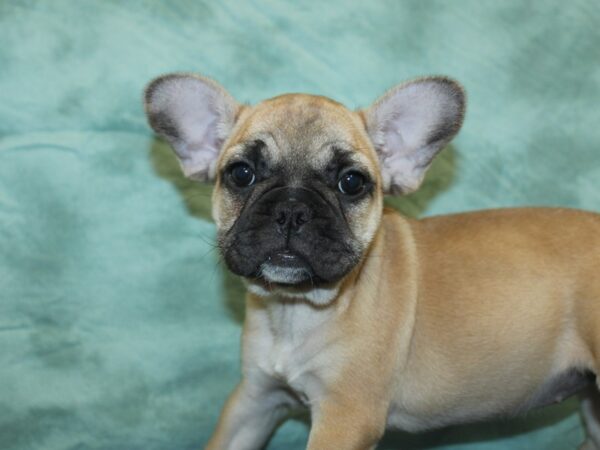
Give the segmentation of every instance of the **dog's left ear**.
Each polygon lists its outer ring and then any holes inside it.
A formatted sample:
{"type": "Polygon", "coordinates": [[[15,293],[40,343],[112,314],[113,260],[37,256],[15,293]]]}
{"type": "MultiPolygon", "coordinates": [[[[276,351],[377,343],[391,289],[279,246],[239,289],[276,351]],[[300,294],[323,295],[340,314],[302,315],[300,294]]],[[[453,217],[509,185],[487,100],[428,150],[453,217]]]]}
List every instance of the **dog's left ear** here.
{"type": "Polygon", "coordinates": [[[465,95],[461,86],[456,82],[444,77],[430,77],[415,80],[398,86],[389,91],[367,109],[361,112],[365,120],[368,133],[378,154],[383,178],[383,188],[385,193],[408,193],[417,189],[420,185],[427,169],[438,152],[455,136],[462,124],[465,107],[465,95]]]}
{"type": "Polygon", "coordinates": [[[149,122],[153,129],[170,143],[176,153],[185,176],[202,181],[210,181],[215,177],[216,164],[221,148],[231,131],[242,107],[231,96],[227,91],[214,81],[199,75],[174,73],[162,76],[152,81],[145,90],[145,107],[149,122]]]}

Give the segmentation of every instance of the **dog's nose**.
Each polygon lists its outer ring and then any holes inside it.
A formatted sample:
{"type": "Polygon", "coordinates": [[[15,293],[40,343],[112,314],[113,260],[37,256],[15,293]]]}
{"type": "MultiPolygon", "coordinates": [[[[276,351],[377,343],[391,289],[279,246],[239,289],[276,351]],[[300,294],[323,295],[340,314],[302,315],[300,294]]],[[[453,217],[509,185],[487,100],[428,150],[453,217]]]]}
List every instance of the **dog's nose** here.
{"type": "Polygon", "coordinates": [[[280,203],[273,209],[273,216],[275,221],[280,232],[284,233],[291,232],[297,233],[301,231],[302,227],[312,219],[312,210],[304,203],[292,199],[280,203]]]}

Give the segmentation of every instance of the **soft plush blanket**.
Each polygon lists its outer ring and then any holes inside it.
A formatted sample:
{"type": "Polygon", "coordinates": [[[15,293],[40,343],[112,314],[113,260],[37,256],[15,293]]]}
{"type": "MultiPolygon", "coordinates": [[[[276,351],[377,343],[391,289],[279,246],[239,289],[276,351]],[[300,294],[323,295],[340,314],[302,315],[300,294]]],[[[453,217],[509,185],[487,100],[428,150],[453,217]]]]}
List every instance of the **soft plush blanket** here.
{"type": "MultiPolygon", "coordinates": [[[[411,217],[502,206],[560,205],[600,211],[600,5],[597,0],[526,2],[518,0],[276,2],[272,1],[66,1],[2,0],[0,6],[0,449],[172,449],[203,448],[227,395],[239,379],[239,345],[244,293],[239,281],[225,273],[213,245],[215,228],[210,219],[210,188],[185,181],[168,147],[155,139],[145,121],[141,101],[142,87],[153,77],[168,71],[199,71],[218,80],[241,101],[254,102],[289,90],[325,94],[354,107],[365,106],[394,83],[423,74],[446,74],[462,81],[470,97],[464,130],[433,166],[420,193],[389,201],[411,217]]],[[[580,442],[583,434],[575,400],[516,419],[446,429],[419,435],[389,432],[381,444],[381,449],[570,449],[580,442]]],[[[299,417],[280,427],[268,449],[304,449],[308,431],[306,419],[299,417]]]]}

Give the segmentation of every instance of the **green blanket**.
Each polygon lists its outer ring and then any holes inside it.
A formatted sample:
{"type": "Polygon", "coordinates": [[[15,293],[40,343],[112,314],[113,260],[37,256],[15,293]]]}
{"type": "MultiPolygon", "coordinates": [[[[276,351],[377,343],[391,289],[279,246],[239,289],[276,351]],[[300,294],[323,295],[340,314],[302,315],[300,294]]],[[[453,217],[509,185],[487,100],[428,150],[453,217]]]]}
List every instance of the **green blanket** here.
{"type": "MultiPolygon", "coordinates": [[[[365,106],[394,83],[423,74],[447,74],[463,82],[470,97],[464,130],[434,165],[420,193],[390,202],[411,216],[514,205],[562,205],[600,211],[600,45],[598,1],[342,1],[329,2],[225,1],[0,1],[0,449],[170,449],[203,448],[226,397],[239,378],[239,345],[243,292],[239,281],[225,272],[213,247],[215,228],[210,219],[210,188],[185,181],[168,147],[153,138],[142,111],[141,91],[150,78],[168,71],[199,71],[218,80],[241,101],[254,102],[289,90],[326,94],[352,107],[365,106]]],[[[389,432],[381,449],[570,449],[583,439],[576,399],[517,419],[445,429],[419,435],[389,432]]],[[[279,429],[268,449],[304,449],[309,429],[305,418],[294,419],[279,429]]]]}

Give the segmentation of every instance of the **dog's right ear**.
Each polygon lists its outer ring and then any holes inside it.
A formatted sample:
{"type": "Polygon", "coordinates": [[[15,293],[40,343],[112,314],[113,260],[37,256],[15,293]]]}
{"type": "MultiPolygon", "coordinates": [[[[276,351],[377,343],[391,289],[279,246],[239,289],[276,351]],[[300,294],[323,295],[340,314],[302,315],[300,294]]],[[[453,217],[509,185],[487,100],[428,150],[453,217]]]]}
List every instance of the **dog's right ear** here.
{"type": "Polygon", "coordinates": [[[202,181],[210,181],[214,179],[217,159],[222,146],[231,132],[241,107],[220,85],[210,79],[190,74],[168,74],[153,80],[145,89],[145,109],[151,127],[171,144],[178,158],[185,176],[202,181]]]}

